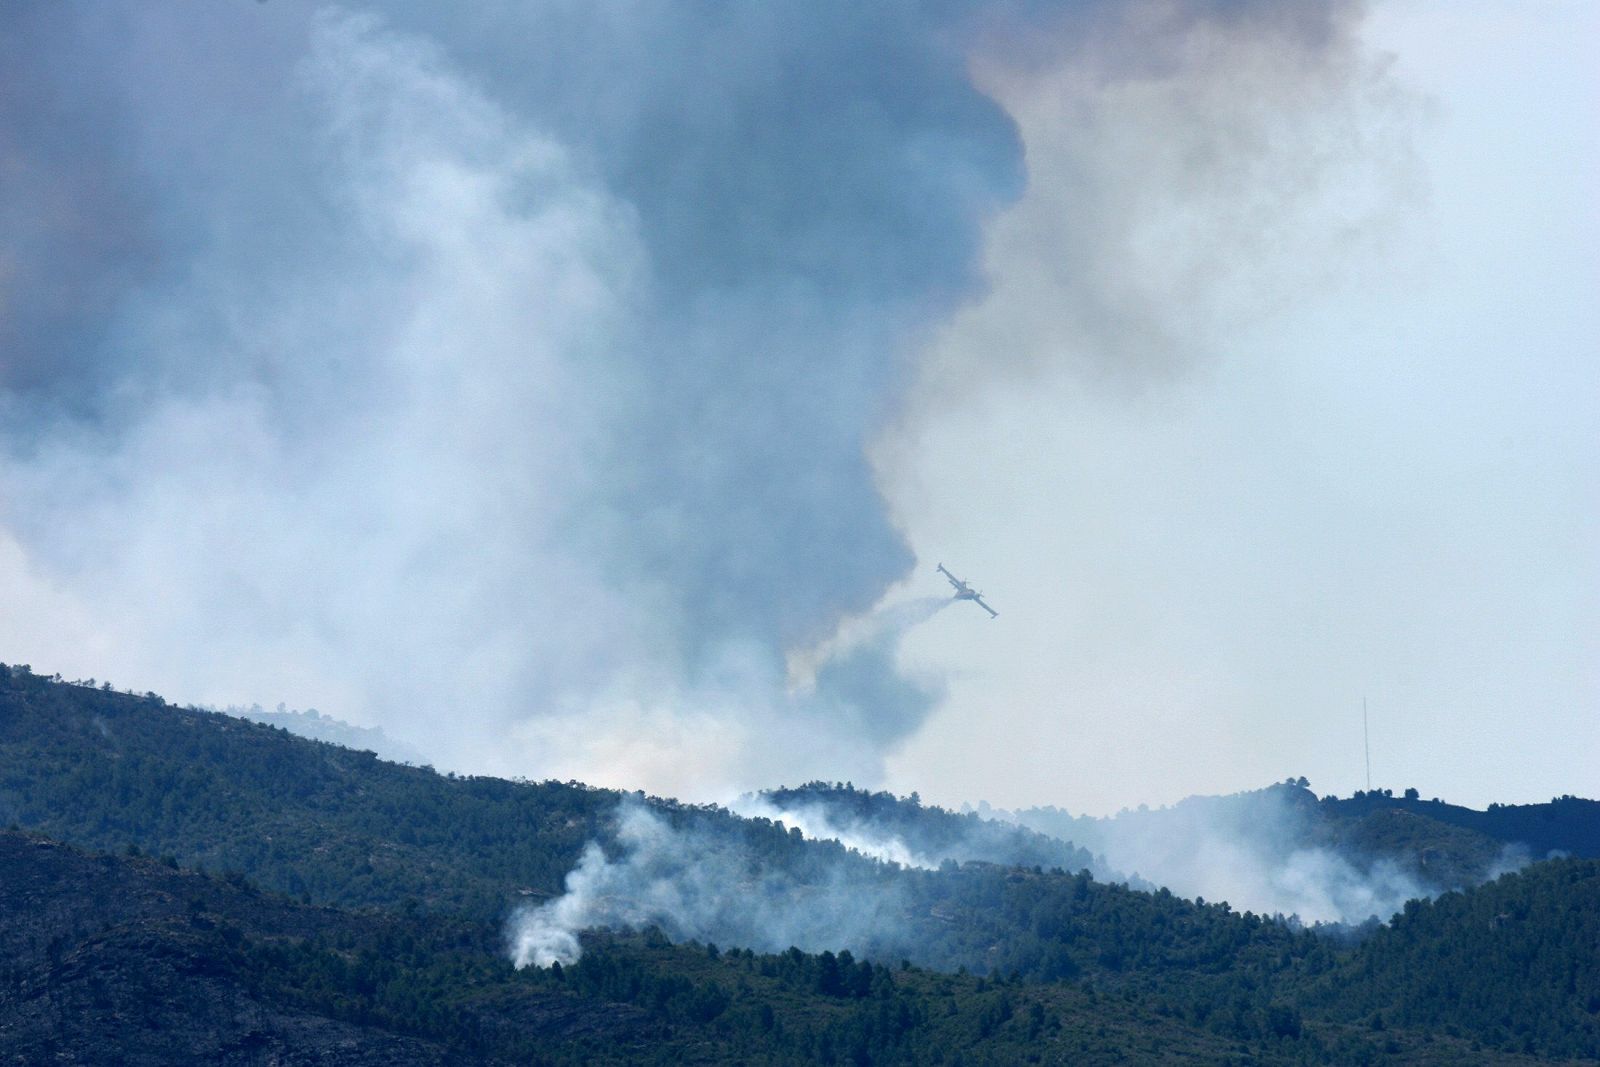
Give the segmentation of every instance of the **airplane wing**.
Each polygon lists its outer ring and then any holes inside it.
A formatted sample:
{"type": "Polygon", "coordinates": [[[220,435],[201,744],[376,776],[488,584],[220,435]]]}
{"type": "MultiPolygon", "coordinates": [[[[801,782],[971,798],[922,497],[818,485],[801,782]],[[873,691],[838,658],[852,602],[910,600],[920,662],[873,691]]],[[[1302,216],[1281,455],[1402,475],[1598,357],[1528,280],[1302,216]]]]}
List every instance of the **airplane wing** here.
{"type": "Polygon", "coordinates": [[[987,611],[992,618],[998,617],[998,612],[993,609],[979,596],[973,598],[975,603],[987,611]]]}
{"type": "Polygon", "coordinates": [[[943,566],[941,562],[937,567],[938,571],[943,574],[954,588],[961,591],[964,587],[964,584],[947,570],[943,566]]]}

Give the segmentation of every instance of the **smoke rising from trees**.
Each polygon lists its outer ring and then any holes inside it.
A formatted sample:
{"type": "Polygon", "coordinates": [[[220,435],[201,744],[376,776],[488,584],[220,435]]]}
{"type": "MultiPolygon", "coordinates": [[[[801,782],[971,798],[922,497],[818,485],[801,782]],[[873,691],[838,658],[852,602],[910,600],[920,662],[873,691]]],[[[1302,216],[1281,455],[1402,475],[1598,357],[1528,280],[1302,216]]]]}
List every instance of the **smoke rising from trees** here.
{"type": "Polygon", "coordinates": [[[521,911],[512,920],[509,932],[511,957],[517,966],[573,963],[582,953],[577,934],[592,927],[659,927],[674,940],[701,940],[776,952],[795,946],[807,951],[906,945],[905,902],[888,870],[855,857],[829,853],[798,872],[769,862],[733,835],[710,828],[675,828],[636,799],[625,799],[617,811],[616,858],[592,842],[566,881],[566,892],[553,900],[521,911]]]}

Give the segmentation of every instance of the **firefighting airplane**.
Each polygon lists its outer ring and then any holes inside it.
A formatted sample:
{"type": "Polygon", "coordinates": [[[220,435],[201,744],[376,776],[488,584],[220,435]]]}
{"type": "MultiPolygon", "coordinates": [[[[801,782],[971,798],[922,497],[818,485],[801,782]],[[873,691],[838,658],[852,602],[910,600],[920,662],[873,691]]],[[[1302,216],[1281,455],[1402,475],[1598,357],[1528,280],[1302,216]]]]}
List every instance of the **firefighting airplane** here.
{"type": "Polygon", "coordinates": [[[980,592],[972,588],[965,582],[957,578],[939,563],[937,568],[947,579],[956,590],[954,596],[958,600],[971,600],[988,612],[991,618],[997,617],[998,613],[983,600],[980,592]]]}

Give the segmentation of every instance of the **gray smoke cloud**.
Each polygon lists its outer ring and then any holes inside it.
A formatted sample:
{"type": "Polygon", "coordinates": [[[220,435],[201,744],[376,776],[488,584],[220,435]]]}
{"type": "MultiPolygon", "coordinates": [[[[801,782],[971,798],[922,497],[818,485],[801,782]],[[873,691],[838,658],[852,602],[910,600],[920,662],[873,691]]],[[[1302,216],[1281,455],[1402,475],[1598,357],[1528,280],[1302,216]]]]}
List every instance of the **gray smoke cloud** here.
{"type": "Polygon", "coordinates": [[[912,729],[928,701],[897,678],[881,641],[829,666],[802,701],[786,694],[784,653],[823,640],[842,616],[866,610],[911,561],[878,502],[863,444],[909,340],[939,294],[968,286],[981,217],[1018,183],[1010,121],[968,83],[930,20],[853,12],[766,14],[681,5],[579,15],[561,5],[508,19],[517,53],[502,54],[498,20],[443,22],[429,6],[394,5],[383,14],[270,10],[27,12],[65,43],[128,50],[97,85],[26,66],[20,73],[112,99],[131,131],[123,154],[86,160],[110,186],[138,189],[147,166],[194,200],[109,208],[165,241],[171,267],[93,323],[103,340],[59,362],[43,337],[7,369],[4,539],[19,600],[111,661],[99,668],[207,699],[290,690],[356,718],[380,718],[454,765],[492,763],[509,733],[524,743],[499,770],[621,779],[705,757],[732,766],[793,719],[791,757],[871,776],[882,747],[912,729]],[[228,85],[232,117],[214,114],[205,88],[230,76],[187,50],[230,54],[255,67],[262,86],[228,85]],[[132,77],[166,60],[203,86],[132,84],[132,77]],[[840,66],[832,50],[864,50],[883,62],[840,66]]]}
{"type": "MultiPolygon", "coordinates": [[[[974,71],[974,55],[1010,54],[1021,67],[1070,67],[1103,84],[1136,84],[1168,66],[1172,40],[1294,40],[1320,79],[1345,51],[1346,5],[1174,4],[1143,24],[1116,6],[967,5],[488,4],[462,10],[409,1],[335,8],[281,0],[270,5],[13,4],[0,14],[0,172],[6,176],[0,317],[0,637],[18,658],[219,705],[281,698],[385,729],[447,767],[603,781],[701,797],[814,774],[870,781],[938,701],[938,680],[905,677],[895,655],[904,627],[872,613],[914,562],[882,499],[868,448],[903,404],[927,343],[950,314],[983,291],[986,228],[1026,187],[1018,125],[974,71]]],[[[1096,266],[1092,233],[1067,248],[1064,271],[1096,266]]]]}
{"type": "MultiPolygon", "coordinates": [[[[1421,180],[1410,142],[1419,107],[1360,43],[1361,4],[1129,3],[1057,14],[1071,29],[1027,41],[1004,40],[975,55],[974,79],[1014,117],[1026,145],[1030,181],[1025,195],[990,226],[984,256],[990,288],[951,320],[927,353],[899,430],[913,440],[956,405],[996,387],[1036,390],[1067,375],[1122,399],[1170,384],[1215,359],[1241,333],[1351,270],[1359,255],[1389,241],[1398,207],[1415,201],[1421,180]]],[[[891,435],[879,445],[887,457],[906,443],[891,435]]]]}

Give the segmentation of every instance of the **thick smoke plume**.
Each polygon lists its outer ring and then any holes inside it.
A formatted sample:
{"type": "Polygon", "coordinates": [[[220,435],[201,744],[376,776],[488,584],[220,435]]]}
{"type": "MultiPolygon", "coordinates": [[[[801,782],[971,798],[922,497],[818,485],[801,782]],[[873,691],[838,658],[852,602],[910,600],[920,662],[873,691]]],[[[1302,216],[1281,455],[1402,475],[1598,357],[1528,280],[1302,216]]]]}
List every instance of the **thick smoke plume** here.
{"type": "MultiPolygon", "coordinates": [[[[11,4],[0,15],[0,174],[5,174],[0,314],[0,640],[16,658],[218,705],[283,700],[384,729],[450,768],[595,780],[701,797],[812,775],[873,781],[938,700],[937,681],[904,677],[894,647],[904,626],[871,613],[914,565],[866,454],[905,404],[936,331],[984,290],[984,240],[1027,185],[1018,124],[996,98],[1007,75],[1078,70],[1074,87],[1168,85],[1186,49],[1230,42],[1252,56],[1292,43],[1296,62],[1267,76],[1324,87],[1350,52],[1347,5],[1251,3],[1122,5],[526,4],[457,9],[397,0],[340,10],[280,0],[270,5],[11,4]]],[[[1115,256],[1118,176],[1088,171],[1087,210],[1055,265],[1069,286],[1115,256]]],[[[1116,302],[1086,297],[1103,326],[1094,337],[1118,336],[1116,302]]],[[[966,360],[967,378],[1006,371],[998,344],[992,368],[966,360]]]]}
{"type": "MultiPolygon", "coordinates": [[[[376,17],[286,4],[256,10],[117,8],[12,13],[44,45],[118,53],[116,63],[11,68],[7,76],[68,98],[105,99],[128,134],[113,146],[99,127],[81,130],[106,187],[133,190],[118,209],[166,264],[70,337],[27,317],[28,292],[7,301],[7,322],[28,341],[3,370],[0,561],[18,619],[6,633],[40,661],[95,660],[94,671],[218,704],[280,694],[383,725],[449,766],[598,779],[703,795],[793,770],[875,776],[884,750],[916,727],[931,702],[922,685],[899,680],[885,638],[852,648],[791,695],[785,653],[822,643],[842,618],[867,610],[911,562],[879,503],[864,445],[909,345],[939,301],[971,283],[979,222],[1017,186],[1017,145],[1006,117],[968,82],[933,20],[836,8],[813,15],[681,5],[633,11],[626,31],[563,5],[503,15],[510,28],[398,3],[376,17]],[[50,374],[53,348],[72,342],[71,373],[50,374]],[[888,64],[841,64],[837,50],[863,50],[888,64]],[[203,55],[252,67],[249,85],[203,55]],[[174,84],[141,77],[168,68],[174,84]]],[[[31,175],[52,165],[26,115],[7,144],[31,175]]]]}

